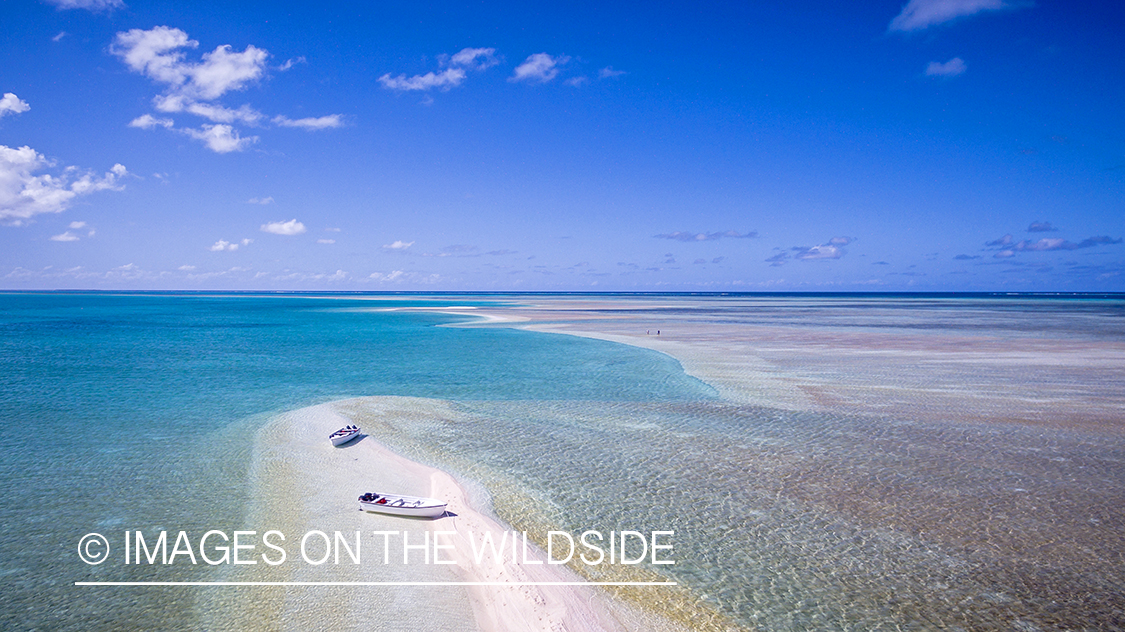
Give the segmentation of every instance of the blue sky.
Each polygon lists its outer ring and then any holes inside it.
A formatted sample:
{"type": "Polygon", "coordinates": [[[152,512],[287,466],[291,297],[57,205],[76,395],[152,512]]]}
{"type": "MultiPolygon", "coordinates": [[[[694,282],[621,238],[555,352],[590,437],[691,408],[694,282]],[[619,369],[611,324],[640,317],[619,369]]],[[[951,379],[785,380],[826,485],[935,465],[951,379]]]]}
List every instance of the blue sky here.
{"type": "Polygon", "coordinates": [[[559,3],[192,3],[99,0],[5,0],[0,12],[0,288],[576,291],[1125,291],[1125,10],[1120,3],[999,0],[921,0],[856,3],[559,3]]]}

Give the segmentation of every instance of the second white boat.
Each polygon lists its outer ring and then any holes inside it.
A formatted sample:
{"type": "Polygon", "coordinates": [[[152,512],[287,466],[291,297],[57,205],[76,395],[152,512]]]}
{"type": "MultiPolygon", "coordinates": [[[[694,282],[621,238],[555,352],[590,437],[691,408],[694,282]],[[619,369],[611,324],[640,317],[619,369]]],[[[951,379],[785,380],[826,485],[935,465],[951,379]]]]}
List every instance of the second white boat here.
{"type": "Polygon", "coordinates": [[[447,503],[437,499],[388,494],[379,494],[368,492],[359,497],[360,507],[362,511],[382,513],[401,516],[435,518],[443,516],[446,511],[447,503]]]}
{"type": "Polygon", "coordinates": [[[361,431],[359,427],[354,425],[350,425],[336,431],[329,436],[331,443],[335,446],[341,445],[358,437],[361,431]]]}

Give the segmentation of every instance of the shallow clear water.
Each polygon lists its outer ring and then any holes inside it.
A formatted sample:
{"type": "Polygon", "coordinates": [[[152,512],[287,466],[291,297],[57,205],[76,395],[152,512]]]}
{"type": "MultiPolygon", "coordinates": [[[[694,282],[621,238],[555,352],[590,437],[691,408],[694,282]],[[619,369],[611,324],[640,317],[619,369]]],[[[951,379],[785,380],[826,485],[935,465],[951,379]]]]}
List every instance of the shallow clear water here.
{"type": "MultiPolygon", "coordinates": [[[[492,328],[441,328],[463,317],[372,310],[393,307],[486,304],[500,298],[400,297],[373,301],[335,297],[0,294],[0,522],[0,579],[5,587],[0,626],[6,629],[192,628],[197,588],[99,592],[75,588],[74,580],[213,579],[223,568],[86,566],[74,555],[77,540],[87,531],[236,529],[242,526],[250,440],[270,414],[322,401],[365,395],[405,395],[453,400],[460,418],[401,425],[381,438],[406,455],[462,474],[488,487],[497,513],[518,529],[676,530],[676,566],[656,569],[692,590],[686,599],[647,598],[650,606],[690,617],[711,610],[742,626],[771,630],[842,629],[1111,629],[1125,627],[1125,443],[1117,429],[921,421],[906,415],[867,417],[821,412],[782,411],[725,402],[666,355],[583,338],[492,328]]],[[[810,330],[907,330],[921,336],[981,334],[1004,340],[1065,339],[1091,344],[1125,338],[1122,300],[830,298],[672,298],[648,313],[662,322],[724,321],[810,330]]],[[[940,377],[954,389],[987,382],[987,375],[949,370],[940,377]]],[[[1121,388],[1078,376],[1075,386],[1119,396],[1121,388]]],[[[911,367],[886,364],[885,383],[911,367]]]]}
{"type": "Polygon", "coordinates": [[[411,299],[370,301],[305,297],[23,294],[0,294],[0,492],[0,576],[5,586],[0,628],[74,629],[192,625],[182,618],[193,597],[190,589],[96,592],[74,588],[73,581],[202,579],[219,568],[88,566],[76,559],[77,541],[87,532],[175,529],[194,531],[241,528],[250,444],[257,427],[272,413],[344,397],[387,394],[454,399],[704,399],[715,396],[711,388],[683,374],[675,360],[653,352],[572,337],[532,334],[508,329],[472,329],[439,327],[465,317],[371,310],[388,308],[472,304],[461,297],[448,300],[411,299]]]}
{"type": "Polygon", "coordinates": [[[674,530],[676,565],[655,569],[705,595],[697,602],[659,604],[661,594],[636,592],[635,599],[668,611],[714,608],[740,624],[765,630],[934,628],[995,629],[1103,629],[1121,624],[1125,582],[1125,445],[1119,437],[1015,426],[933,424],[772,410],[722,403],[477,402],[460,404],[466,420],[401,427],[400,446],[415,446],[413,456],[464,472],[496,491],[499,516],[532,534],[558,528],[578,535],[585,530],[674,530]]]}

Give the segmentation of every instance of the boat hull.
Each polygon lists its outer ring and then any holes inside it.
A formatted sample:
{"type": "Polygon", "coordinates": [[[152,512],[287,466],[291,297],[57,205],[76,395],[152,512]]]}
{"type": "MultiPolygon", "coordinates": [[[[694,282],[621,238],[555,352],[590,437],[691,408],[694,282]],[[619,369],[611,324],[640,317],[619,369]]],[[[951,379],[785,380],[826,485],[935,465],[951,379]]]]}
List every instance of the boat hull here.
{"type": "Polygon", "coordinates": [[[329,437],[333,446],[339,446],[355,439],[360,436],[361,432],[358,428],[353,431],[347,433],[341,434],[339,432],[335,433],[329,437]]]}
{"type": "Polygon", "coordinates": [[[383,496],[388,500],[383,505],[376,502],[359,501],[361,510],[368,512],[409,517],[438,518],[445,515],[447,504],[436,499],[401,496],[383,496]]]}

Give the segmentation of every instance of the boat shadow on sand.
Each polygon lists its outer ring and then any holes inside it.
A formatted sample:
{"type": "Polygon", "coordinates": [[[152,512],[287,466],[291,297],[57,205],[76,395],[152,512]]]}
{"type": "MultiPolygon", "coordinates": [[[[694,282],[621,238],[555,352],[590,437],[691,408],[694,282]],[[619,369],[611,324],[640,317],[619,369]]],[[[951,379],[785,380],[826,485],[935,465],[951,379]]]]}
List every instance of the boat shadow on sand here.
{"type": "MultiPolygon", "coordinates": [[[[379,515],[389,516],[395,518],[411,521],[427,522],[431,522],[447,518],[455,518],[459,515],[447,509],[442,515],[434,517],[416,516],[380,514],[379,515]]],[[[362,509],[357,510],[366,513],[374,513],[372,512],[366,512],[362,509]]]]}

